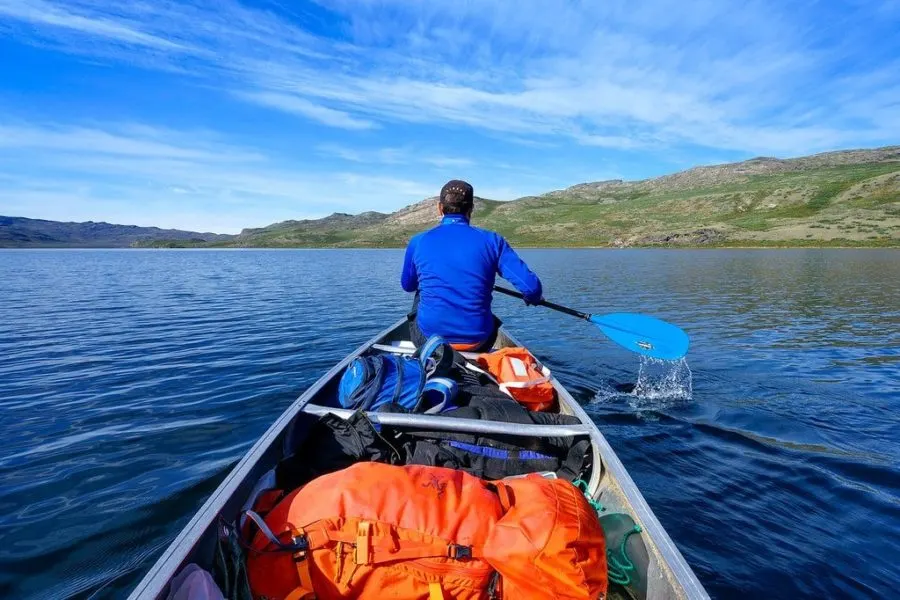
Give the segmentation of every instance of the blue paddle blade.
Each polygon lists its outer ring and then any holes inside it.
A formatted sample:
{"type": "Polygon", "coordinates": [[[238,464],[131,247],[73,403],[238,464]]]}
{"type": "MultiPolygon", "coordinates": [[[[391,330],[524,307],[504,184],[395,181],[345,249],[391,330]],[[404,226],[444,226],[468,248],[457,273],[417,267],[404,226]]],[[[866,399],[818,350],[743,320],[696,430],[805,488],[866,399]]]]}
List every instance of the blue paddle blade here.
{"type": "Polygon", "coordinates": [[[599,327],[607,337],[618,344],[634,352],[654,358],[666,360],[678,360],[685,356],[689,347],[689,339],[686,333],[676,326],[656,318],[634,313],[612,313],[601,315],[591,315],[590,321],[599,327]]]}

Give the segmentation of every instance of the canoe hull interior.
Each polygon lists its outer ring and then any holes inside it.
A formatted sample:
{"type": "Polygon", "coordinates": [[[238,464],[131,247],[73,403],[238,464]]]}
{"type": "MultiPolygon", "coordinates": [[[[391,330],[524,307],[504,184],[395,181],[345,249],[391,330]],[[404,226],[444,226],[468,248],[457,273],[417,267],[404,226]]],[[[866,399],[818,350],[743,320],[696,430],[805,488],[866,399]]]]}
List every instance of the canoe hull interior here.
{"type": "MultiPolygon", "coordinates": [[[[208,569],[212,563],[222,521],[234,521],[259,480],[273,469],[282,458],[301,443],[335,394],[340,375],[352,360],[376,344],[388,345],[408,339],[408,327],[405,319],[398,322],[361,346],[326,373],[286,410],[239,462],[157,561],[129,596],[130,600],[165,600],[170,579],[187,564],[194,563],[208,569]]],[[[642,529],[641,535],[631,535],[627,543],[628,556],[635,564],[633,583],[629,588],[611,588],[611,596],[635,597],[639,600],[700,599],[709,597],[691,569],[649,507],[609,444],[579,404],[559,382],[553,379],[560,402],[560,412],[577,417],[581,424],[573,426],[568,434],[590,436],[593,457],[591,473],[588,481],[590,493],[606,507],[604,526],[625,530],[637,522],[642,529]]],[[[521,345],[507,331],[501,331],[496,347],[521,345]]],[[[509,428],[512,424],[471,421],[471,426],[509,428]]],[[[428,419],[425,415],[385,415],[384,419],[428,419]]],[[[518,425],[523,428],[514,435],[533,435],[537,430],[518,425]]],[[[433,417],[428,426],[437,429],[443,428],[433,417]]],[[[447,426],[464,427],[468,424],[453,423],[447,426]]],[[[372,419],[377,421],[380,415],[372,414],[372,419]]]]}

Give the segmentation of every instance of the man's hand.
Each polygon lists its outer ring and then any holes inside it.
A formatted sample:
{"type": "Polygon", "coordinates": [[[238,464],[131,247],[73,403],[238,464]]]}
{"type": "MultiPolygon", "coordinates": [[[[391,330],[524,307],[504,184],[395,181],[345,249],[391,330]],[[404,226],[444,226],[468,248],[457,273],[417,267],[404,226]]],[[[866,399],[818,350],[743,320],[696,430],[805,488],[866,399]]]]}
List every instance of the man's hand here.
{"type": "Polygon", "coordinates": [[[544,299],[542,295],[539,299],[533,302],[529,301],[528,299],[524,299],[525,304],[529,306],[534,306],[538,305],[544,301],[544,299]]]}

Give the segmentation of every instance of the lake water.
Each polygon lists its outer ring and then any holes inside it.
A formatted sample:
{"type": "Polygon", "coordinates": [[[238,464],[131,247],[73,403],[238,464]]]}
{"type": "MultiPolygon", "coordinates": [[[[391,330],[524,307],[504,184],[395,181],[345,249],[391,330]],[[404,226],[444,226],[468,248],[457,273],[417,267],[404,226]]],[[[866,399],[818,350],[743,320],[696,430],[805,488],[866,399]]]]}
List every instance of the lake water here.
{"type": "MultiPolygon", "coordinates": [[[[547,298],[594,312],[634,311],[656,315],[682,326],[691,336],[692,397],[684,398],[684,382],[637,396],[626,391],[638,380],[639,358],[613,345],[586,323],[505,298],[495,300],[495,309],[510,329],[554,370],[599,424],[668,531],[713,597],[817,598],[894,596],[900,581],[900,254],[889,250],[692,251],[630,250],[526,250],[521,253],[544,280],[547,298]]],[[[401,250],[249,251],[0,251],[0,598],[123,597],[238,459],[301,392],[352,349],[406,312],[410,300],[398,286],[401,250]]]]}

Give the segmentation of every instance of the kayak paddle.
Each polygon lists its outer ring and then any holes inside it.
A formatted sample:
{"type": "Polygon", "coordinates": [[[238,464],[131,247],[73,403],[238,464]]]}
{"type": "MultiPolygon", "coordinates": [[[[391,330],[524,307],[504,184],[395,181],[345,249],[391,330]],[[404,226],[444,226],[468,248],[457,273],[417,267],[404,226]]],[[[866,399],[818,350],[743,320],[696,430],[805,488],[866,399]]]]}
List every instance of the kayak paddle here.
{"type": "MultiPolygon", "coordinates": [[[[653,358],[668,360],[678,360],[686,355],[689,345],[689,339],[686,333],[677,326],[656,318],[634,313],[613,313],[601,315],[587,314],[543,299],[539,304],[556,311],[589,321],[597,326],[611,340],[629,350],[653,358]]],[[[523,295],[515,291],[499,286],[494,286],[495,291],[514,297],[523,299],[523,295]]]]}

